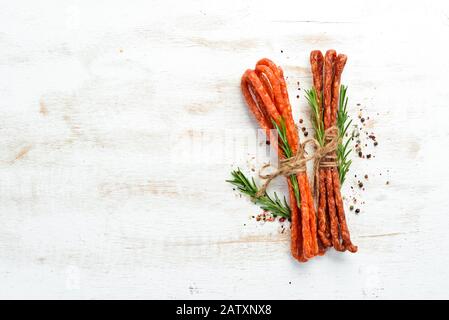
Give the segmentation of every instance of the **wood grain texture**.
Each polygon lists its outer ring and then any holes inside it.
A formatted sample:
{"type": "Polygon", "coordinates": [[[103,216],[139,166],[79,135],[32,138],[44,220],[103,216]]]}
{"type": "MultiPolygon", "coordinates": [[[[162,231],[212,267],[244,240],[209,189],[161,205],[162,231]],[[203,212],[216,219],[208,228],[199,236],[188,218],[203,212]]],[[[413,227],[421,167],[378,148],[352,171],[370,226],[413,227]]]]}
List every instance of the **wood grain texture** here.
{"type": "MultiPolygon", "coordinates": [[[[156,1],[79,1],[1,1],[0,25],[0,298],[285,298],[289,299],[332,298],[448,298],[449,280],[449,229],[448,209],[449,168],[440,159],[448,156],[449,76],[449,4],[445,1],[308,2],[288,1],[274,5],[272,1],[156,1]],[[277,223],[260,224],[249,218],[260,211],[247,200],[239,197],[225,181],[237,166],[254,175],[256,149],[241,141],[254,137],[256,124],[246,109],[239,88],[241,74],[261,57],[269,57],[285,68],[295,119],[303,118],[310,129],[309,113],[302,90],[312,85],[308,61],[310,50],[334,48],[350,57],[341,82],[349,86],[349,111],[355,119],[360,108],[371,117],[366,126],[375,132],[379,142],[371,161],[356,158],[342,193],[355,194],[365,203],[359,216],[348,212],[348,222],[359,251],[356,255],[332,252],[300,266],[290,257],[288,235],[279,232],[277,223]],[[357,181],[353,174],[369,174],[365,193],[350,189],[357,181]]],[[[281,180],[272,189],[286,191],[281,180]]]]}

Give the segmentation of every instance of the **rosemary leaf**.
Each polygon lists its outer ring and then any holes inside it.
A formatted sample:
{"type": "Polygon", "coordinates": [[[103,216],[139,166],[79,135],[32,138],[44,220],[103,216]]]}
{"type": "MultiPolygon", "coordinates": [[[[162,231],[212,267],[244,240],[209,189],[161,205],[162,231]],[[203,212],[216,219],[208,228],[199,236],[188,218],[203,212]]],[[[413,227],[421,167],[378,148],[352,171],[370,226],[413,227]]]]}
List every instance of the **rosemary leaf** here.
{"type": "Polygon", "coordinates": [[[348,157],[351,151],[350,145],[351,137],[346,137],[346,134],[350,125],[353,121],[349,119],[349,117],[347,110],[348,98],[346,95],[347,91],[347,86],[341,85],[340,91],[339,104],[339,108],[337,114],[337,126],[339,130],[340,138],[340,142],[337,149],[337,159],[340,181],[342,185],[345,180],[346,175],[352,162],[348,157]],[[347,140],[344,142],[345,138],[347,140]]]}
{"type": "MultiPolygon", "coordinates": [[[[288,142],[286,131],[285,121],[281,118],[279,122],[280,122],[280,127],[273,119],[272,122],[278,133],[279,138],[281,143],[281,147],[286,158],[289,158],[293,156],[293,153],[290,146],[288,142]]],[[[297,179],[295,175],[290,175],[290,179],[297,203],[298,208],[300,208],[300,196],[299,187],[297,179]]]]}
{"type": "Polygon", "coordinates": [[[263,210],[271,212],[275,216],[287,218],[291,217],[290,216],[290,208],[285,197],[281,200],[275,192],[274,197],[270,197],[267,193],[257,198],[256,199],[256,195],[259,190],[253,178],[250,180],[242,173],[240,169],[231,172],[233,180],[225,180],[228,182],[237,187],[240,192],[249,196],[254,203],[258,204],[261,208],[263,210]]]}
{"type": "Polygon", "coordinates": [[[324,145],[324,123],[322,117],[320,113],[320,107],[318,101],[317,93],[314,87],[310,90],[306,90],[306,98],[310,107],[311,107],[312,111],[312,124],[315,132],[315,136],[319,144],[322,146],[324,145]]]}

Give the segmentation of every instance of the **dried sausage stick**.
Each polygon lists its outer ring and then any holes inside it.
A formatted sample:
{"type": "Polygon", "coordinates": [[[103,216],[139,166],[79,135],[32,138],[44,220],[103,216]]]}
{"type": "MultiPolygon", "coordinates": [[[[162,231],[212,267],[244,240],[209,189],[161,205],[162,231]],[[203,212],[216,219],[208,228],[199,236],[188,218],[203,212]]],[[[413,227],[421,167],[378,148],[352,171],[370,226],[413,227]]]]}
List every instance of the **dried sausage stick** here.
{"type": "Polygon", "coordinates": [[[332,85],[332,89],[331,112],[331,121],[332,125],[336,125],[336,121],[339,105],[339,94],[341,82],[341,76],[345,65],[347,60],[347,56],[343,54],[339,54],[337,58],[336,57],[334,72],[334,79],[332,85]]]}
{"type": "MultiPolygon", "coordinates": [[[[318,235],[324,247],[329,247],[332,245],[329,236],[326,232],[328,228],[328,223],[326,215],[326,187],[325,183],[326,175],[324,168],[319,169],[319,194],[317,216],[318,214],[318,235]]],[[[310,60],[314,87],[317,94],[318,103],[320,116],[323,117],[323,107],[321,103],[322,98],[323,82],[323,72],[324,58],[320,50],[313,50],[310,55],[310,60]]]]}
{"type": "MultiPolygon", "coordinates": [[[[324,105],[324,125],[325,129],[329,128],[333,125],[332,120],[332,108],[331,104],[332,100],[332,87],[336,54],[335,50],[327,50],[324,61],[324,85],[323,89],[324,105]]],[[[343,251],[345,250],[344,246],[340,243],[338,221],[336,214],[333,183],[331,169],[327,168],[324,168],[325,172],[326,188],[330,226],[332,244],[335,249],[339,251],[343,251]]]]}
{"type": "Polygon", "coordinates": [[[323,77],[323,72],[324,58],[320,50],[315,50],[311,52],[310,59],[313,78],[313,84],[317,94],[318,104],[320,108],[320,114],[322,117],[323,109],[322,103],[323,77]]]}
{"type": "MultiPolygon", "coordinates": [[[[338,172],[335,168],[331,168],[335,199],[341,235],[345,248],[351,252],[357,252],[357,246],[353,245],[350,238],[350,235],[345,216],[343,201],[341,196],[340,183],[338,172]]],[[[341,75],[345,66],[347,59],[346,55],[339,54],[336,60],[335,67],[335,74],[332,89],[333,93],[332,100],[332,121],[333,125],[336,125],[336,120],[339,104],[339,98],[341,79],[341,75]]]]}
{"type": "MultiPolygon", "coordinates": [[[[261,59],[256,66],[256,72],[265,72],[271,83],[273,88],[276,105],[278,110],[282,115],[286,122],[287,139],[294,155],[298,150],[298,143],[299,139],[292,115],[291,106],[289,102],[287,89],[282,69],[267,59],[261,59]],[[277,76],[277,82],[273,77],[277,76]],[[279,84],[281,92],[278,91],[279,84]],[[267,68],[271,71],[270,73],[267,68]]],[[[300,171],[297,175],[298,183],[301,199],[301,218],[303,242],[303,250],[305,258],[310,258],[318,254],[318,243],[316,233],[316,219],[313,199],[306,173],[300,171]]]]}
{"type": "MultiPolygon", "coordinates": [[[[261,128],[265,130],[267,134],[267,138],[269,138],[269,131],[272,127],[272,125],[265,116],[264,111],[260,110],[260,104],[256,104],[250,91],[248,86],[250,86],[255,90],[254,85],[250,80],[250,76],[255,72],[251,70],[247,70],[242,77],[241,82],[241,89],[245,100],[250,110],[255,117],[261,128]]],[[[252,79],[257,87],[259,79],[254,79],[252,76],[252,79]]],[[[257,97],[256,99],[260,98],[255,91],[253,93],[257,97]]]]}
{"type": "Polygon", "coordinates": [[[346,221],[344,209],[343,202],[340,189],[340,184],[339,175],[337,170],[332,170],[332,176],[334,188],[335,197],[335,201],[337,209],[338,218],[340,225],[341,236],[343,240],[343,244],[346,249],[353,253],[357,252],[357,246],[353,245],[351,241],[348,227],[346,221]]]}
{"type": "MultiPolygon", "coordinates": [[[[255,72],[251,70],[247,70],[242,77],[242,91],[246,101],[250,109],[253,113],[262,128],[272,128],[271,119],[277,119],[279,122],[279,114],[276,107],[271,99],[270,95],[265,88],[269,87],[263,83],[255,72]],[[253,96],[258,102],[257,106],[254,101],[253,96]],[[250,87],[253,94],[252,96],[249,88],[250,87]]],[[[304,256],[302,246],[301,226],[298,215],[298,209],[296,205],[296,201],[291,184],[290,180],[288,179],[290,197],[291,207],[291,220],[292,224],[291,239],[291,250],[293,257],[303,262],[307,261],[304,256]]],[[[282,158],[282,153],[279,149],[278,151],[282,158]]],[[[268,83],[271,89],[271,84],[268,83]]]]}

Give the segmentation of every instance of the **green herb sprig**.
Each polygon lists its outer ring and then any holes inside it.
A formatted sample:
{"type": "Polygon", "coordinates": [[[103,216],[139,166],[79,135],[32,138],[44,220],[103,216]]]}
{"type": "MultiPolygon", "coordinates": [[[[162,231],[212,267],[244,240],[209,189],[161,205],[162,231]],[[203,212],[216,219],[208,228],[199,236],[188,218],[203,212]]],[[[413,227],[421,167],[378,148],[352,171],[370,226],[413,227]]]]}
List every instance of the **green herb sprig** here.
{"type": "Polygon", "coordinates": [[[346,137],[350,124],[351,126],[352,121],[349,117],[347,110],[348,101],[347,92],[347,86],[341,85],[340,90],[339,104],[339,108],[337,114],[337,126],[339,130],[339,134],[340,142],[337,148],[337,161],[339,173],[340,181],[342,185],[345,180],[346,175],[352,162],[348,157],[352,150],[349,145],[352,137],[346,137]]]}
{"type": "MultiPolygon", "coordinates": [[[[348,99],[347,94],[347,87],[342,84],[340,88],[339,107],[337,113],[337,118],[336,120],[339,131],[339,136],[340,142],[337,147],[337,163],[341,185],[345,180],[346,175],[352,162],[349,158],[349,155],[351,151],[350,144],[350,138],[344,141],[350,125],[352,121],[349,117],[347,110],[348,99]]],[[[316,90],[313,88],[306,91],[306,98],[312,111],[312,123],[315,131],[316,139],[322,147],[324,144],[324,126],[323,115],[321,114],[316,90]]]]}
{"type": "MultiPolygon", "coordinates": [[[[226,181],[237,187],[239,191],[251,197],[252,201],[260,206],[264,210],[271,212],[274,216],[278,216],[286,218],[290,218],[290,208],[285,197],[281,200],[275,192],[273,197],[271,197],[266,193],[259,197],[255,197],[259,190],[253,178],[249,179],[239,169],[230,173],[234,179],[226,181]]],[[[294,156],[291,148],[288,142],[285,121],[281,118],[278,125],[273,119],[272,122],[277,131],[281,149],[287,159],[294,156]]],[[[296,200],[298,208],[300,207],[300,195],[298,182],[295,175],[290,175],[290,179],[296,200]]]]}
{"type": "MultiPolygon", "coordinates": [[[[281,118],[279,122],[280,126],[273,120],[272,121],[272,122],[276,129],[278,133],[279,139],[281,143],[281,148],[286,158],[290,158],[294,156],[288,141],[286,133],[286,128],[284,120],[281,118]]],[[[299,187],[297,179],[295,175],[290,175],[290,179],[296,200],[298,208],[300,208],[300,196],[299,187]]]]}
{"type": "Polygon", "coordinates": [[[320,107],[318,101],[317,93],[314,87],[312,89],[304,91],[306,92],[306,98],[312,110],[312,124],[314,128],[316,139],[319,142],[320,146],[324,146],[324,126],[323,115],[321,111],[320,113],[320,107]]]}
{"type": "Polygon", "coordinates": [[[262,210],[265,210],[270,212],[275,216],[286,218],[290,218],[290,208],[287,202],[285,197],[281,201],[275,191],[274,197],[270,197],[267,193],[259,197],[255,197],[259,189],[254,180],[254,178],[249,179],[242,173],[240,169],[231,172],[233,179],[231,180],[225,180],[237,187],[240,192],[250,197],[252,201],[260,206],[262,210]]]}

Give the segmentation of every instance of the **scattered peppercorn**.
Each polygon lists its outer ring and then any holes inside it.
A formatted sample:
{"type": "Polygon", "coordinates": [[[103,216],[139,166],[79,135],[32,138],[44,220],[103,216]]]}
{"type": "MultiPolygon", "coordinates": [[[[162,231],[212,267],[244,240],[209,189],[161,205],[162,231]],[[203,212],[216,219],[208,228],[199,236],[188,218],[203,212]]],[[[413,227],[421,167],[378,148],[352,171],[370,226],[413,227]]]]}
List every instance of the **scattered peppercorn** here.
{"type": "Polygon", "coordinates": [[[304,132],[307,130],[305,129],[307,128],[303,127],[300,129],[304,132]]]}
{"type": "Polygon", "coordinates": [[[362,157],[363,155],[361,151],[359,151],[358,154],[359,157],[362,157]]]}
{"type": "Polygon", "coordinates": [[[376,140],[374,143],[374,146],[377,146],[378,144],[378,142],[376,140]]]}
{"type": "Polygon", "coordinates": [[[363,186],[363,184],[360,180],[358,183],[359,188],[362,188],[363,186]]]}
{"type": "Polygon", "coordinates": [[[368,175],[366,173],[364,177],[366,179],[368,179],[368,175]]]}
{"type": "Polygon", "coordinates": [[[354,208],[354,206],[352,204],[349,209],[352,211],[354,208]]]}
{"type": "Polygon", "coordinates": [[[369,159],[371,158],[371,154],[367,154],[369,155],[365,156],[369,159]]]}
{"type": "Polygon", "coordinates": [[[304,132],[304,136],[307,137],[308,136],[308,132],[306,132],[308,131],[304,132]]]}
{"type": "Polygon", "coordinates": [[[360,213],[360,209],[357,208],[355,211],[356,214],[359,214],[360,213]]]}
{"type": "Polygon", "coordinates": [[[301,123],[303,123],[303,119],[301,119],[303,118],[299,119],[299,123],[303,124],[301,123]]]}

